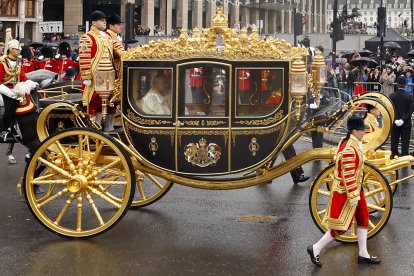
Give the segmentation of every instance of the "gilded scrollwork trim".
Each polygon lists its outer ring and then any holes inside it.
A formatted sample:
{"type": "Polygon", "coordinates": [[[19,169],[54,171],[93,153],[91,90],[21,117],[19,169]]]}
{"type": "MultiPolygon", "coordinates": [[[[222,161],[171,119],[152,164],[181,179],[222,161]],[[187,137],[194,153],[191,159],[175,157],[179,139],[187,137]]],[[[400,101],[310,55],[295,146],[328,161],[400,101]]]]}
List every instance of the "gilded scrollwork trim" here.
{"type": "Polygon", "coordinates": [[[125,127],[126,133],[130,141],[134,141],[131,139],[130,132],[131,131],[133,131],[141,134],[150,135],[166,135],[170,136],[171,144],[171,146],[174,146],[174,144],[175,130],[171,130],[153,129],[146,129],[140,128],[131,124],[127,122],[126,121],[124,125],[125,127]]]}
{"type": "Polygon", "coordinates": [[[172,122],[165,120],[160,120],[148,119],[142,118],[135,114],[132,110],[128,109],[127,112],[127,118],[136,123],[144,125],[164,125],[169,124],[172,122]]]}
{"type": "Polygon", "coordinates": [[[52,119],[70,119],[76,127],[78,125],[76,121],[76,116],[73,114],[51,114],[49,113],[46,118],[47,125],[48,123],[49,125],[49,120],[52,119]]]}
{"type": "Polygon", "coordinates": [[[226,125],[227,122],[225,121],[207,121],[207,126],[215,126],[222,125],[226,125]]]}
{"type": "Polygon", "coordinates": [[[232,139],[233,147],[236,146],[236,137],[242,135],[263,135],[279,132],[279,136],[278,136],[277,140],[280,140],[282,138],[283,134],[283,130],[286,126],[286,123],[283,123],[279,125],[271,128],[265,129],[260,129],[240,130],[232,130],[232,139]]]}
{"type": "Polygon", "coordinates": [[[265,119],[255,120],[243,120],[235,121],[235,123],[250,126],[264,126],[276,123],[284,118],[284,111],[282,110],[277,111],[274,116],[265,119]]]}
{"type": "Polygon", "coordinates": [[[214,135],[222,135],[224,139],[225,145],[226,147],[229,136],[229,131],[227,130],[179,130],[177,134],[178,141],[180,148],[181,146],[181,142],[182,136],[195,135],[201,135],[205,136],[214,135]]]}
{"type": "Polygon", "coordinates": [[[184,121],[184,124],[190,126],[198,126],[200,125],[200,121],[198,120],[194,121],[184,121]]]}

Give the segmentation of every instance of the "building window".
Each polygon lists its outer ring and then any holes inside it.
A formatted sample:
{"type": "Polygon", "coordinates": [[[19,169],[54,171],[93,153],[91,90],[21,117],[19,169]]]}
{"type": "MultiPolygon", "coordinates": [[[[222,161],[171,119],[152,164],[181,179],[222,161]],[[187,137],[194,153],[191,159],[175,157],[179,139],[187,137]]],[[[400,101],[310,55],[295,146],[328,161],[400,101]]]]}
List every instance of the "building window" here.
{"type": "Polygon", "coordinates": [[[25,17],[32,18],[34,18],[34,4],[35,0],[25,0],[25,17]]]}
{"type": "Polygon", "coordinates": [[[18,16],[18,1],[6,0],[0,0],[0,5],[1,15],[5,17],[11,17],[18,16]]]}

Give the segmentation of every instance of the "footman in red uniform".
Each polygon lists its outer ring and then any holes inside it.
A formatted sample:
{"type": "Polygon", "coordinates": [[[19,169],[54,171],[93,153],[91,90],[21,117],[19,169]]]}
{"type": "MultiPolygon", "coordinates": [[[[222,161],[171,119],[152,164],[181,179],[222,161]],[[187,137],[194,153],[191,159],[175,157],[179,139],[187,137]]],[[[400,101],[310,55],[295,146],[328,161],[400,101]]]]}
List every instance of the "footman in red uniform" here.
{"type": "Polygon", "coordinates": [[[362,140],[365,133],[365,124],[363,118],[356,116],[351,116],[347,122],[348,134],[339,144],[338,151],[336,155],[335,174],[327,210],[326,215],[323,221],[328,230],[320,240],[315,244],[307,247],[307,251],[313,263],[318,266],[322,266],[319,257],[321,250],[334,239],[336,235],[341,235],[350,228],[355,216],[357,224],[357,235],[359,251],[358,263],[378,264],[381,261],[376,257],[369,255],[367,248],[367,237],[369,222],[369,214],[362,187],[363,169],[364,164],[362,148],[362,140]]]}

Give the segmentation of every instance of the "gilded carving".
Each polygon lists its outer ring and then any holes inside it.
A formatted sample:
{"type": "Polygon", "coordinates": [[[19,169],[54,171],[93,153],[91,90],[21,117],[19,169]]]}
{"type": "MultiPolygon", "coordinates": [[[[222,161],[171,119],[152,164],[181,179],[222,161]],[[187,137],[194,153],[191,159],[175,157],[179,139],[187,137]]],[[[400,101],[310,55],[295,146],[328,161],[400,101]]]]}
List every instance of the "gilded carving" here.
{"type": "MultiPolygon", "coordinates": [[[[76,121],[76,116],[73,114],[48,114],[46,118],[47,125],[48,123],[49,125],[49,120],[52,119],[70,119],[76,127],[78,125],[76,121]]],[[[59,124],[58,122],[58,126],[59,128],[59,124]]]]}
{"type": "Polygon", "coordinates": [[[207,121],[207,126],[212,126],[225,125],[226,123],[226,121],[207,121]]]}
{"type": "Polygon", "coordinates": [[[235,121],[235,123],[241,124],[249,126],[264,126],[276,123],[277,122],[278,122],[284,118],[284,111],[282,110],[277,111],[274,116],[269,118],[257,120],[243,120],[235,121]]]}
{"type": "Polygon", "coordinates": [[[162,120],[146,119],[139,116],[138,116],[129,109],[127,111],[127,117],[132,121],[141,125],[163,125],[170,124],[172,123],[166,120],[162,120]]]}
{"type": "Polygon", "coordinates": [[[196,166],[201,167],[205,167],[216,164],[220,158],[221,154],[221,149],[216,143],[211,143],[207,144],[207,141],[203,138],[201,138],[198,143],[189,143],[184,149],[184,154],[186,161],[196,166]]]}
{"type": "Polygon", "coordinates": [[[286,125],[286,123],[283,123],[279,125],[268,129],[261,129],[241,130],[232,130],[232,139],[233,147],[237,145],[236,144],[235,140],[237,136],[244,135],[263,135],[275,133],[278,133],[279,135],[277,139],[277,140],[281,140],[280,139],[283,134],[283,130],[285,129],[286,125]]]}
{"type": "Polygon", "coordinates": [[[200,124],[201,123],[197,120],[198,121],[187,121],[183,122],[186,124],[184,125],[193,126],[199,126],[200,124]]]}
{"type": "Polygon", "coordinates": [[[131,131],[142,134],[149,135],[165,135],[170,136],[171,144],[171,146],[174,146],[174,142],[175,130],[171,130],[153,129],[143,129],[130,124],[131,123],[125,122],[125,131],[130,141],[132,141],[130,134],[130,130],[131,131]]]}
{"type": "Polygon", "coordinates": [[[284,60],[290,60],[297,56],[306,56],[308,52],[307,48],[298,47],[294,47],[286,41],[275,38],[260,39],[257,28],[255,26],[250,35],[244,27],[239,35],[235,28],[228,28],[228,19],[223,13],[223,7],[217,6],[217,13],[212,20],[212,26],[201,30],[194,27],[192,37],[188,36],[187,29],[183,28],[180,35],[177,39],[165,39],[154,41],[150,41],[148,45],[144,45],[129,49],[123,57],[124,60],[140,60],[145,59],[174,60],[197,57],[218,57],[233,60],[254,60],[261,59],[284,60]],[[217,40],[218,36],[222,36],[223,45],[217,45],[217,40]]]}
{"type": "Polygon", "coordinates": [[[252,157],[253,155],[254,157],[259,149],[259,145],[257,141],[257,138],[253,137],[251,140],[251,143],[249,145],[249,149],[252,153],[252,157]]]}
{"type": "Polygon", "coordinates": [[[177,135],[179,144],[179,146],[181,146],[181,142],[182,136],[195,135],[204,135],[208,136],[210,135],[214,135],[218,136],[219,134],[220,136],[222,135],[225,141],[225,146],[227,146],[227,141],[229,137],[229,131],[227,130],[184,130],[180,130],[177,135]]]}
{"type": "Polygon", "coordinates": [[[155,137],[153,137],[152,136],[151,141],[149,145],[149,148],[153,155],[155,156],[158,149],[159,148],[155,137]]]}

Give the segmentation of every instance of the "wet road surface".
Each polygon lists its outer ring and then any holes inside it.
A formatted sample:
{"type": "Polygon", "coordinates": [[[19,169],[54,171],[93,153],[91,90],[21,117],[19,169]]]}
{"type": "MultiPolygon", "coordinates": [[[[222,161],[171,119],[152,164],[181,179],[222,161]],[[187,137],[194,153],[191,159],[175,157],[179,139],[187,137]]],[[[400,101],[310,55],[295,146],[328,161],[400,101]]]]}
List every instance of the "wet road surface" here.
{"type": "MultiPolygon", "coordinates": [[[[16,184],[23,174],[25,149],[17,144],[15,148],[15,156],[20,163],[9,168],[4,153],[7,145],[0,145],[1,150],[0,163],[1,194],[0,207],[0,275],[217,275],[414,275],[414,213],[414,181],[399,186],[395,196],[393,212],[387,225],[377,236],[367,242],[371,254],[377,255],[383,260],[379,266],[357,265],[358,247],[333,241],[321,255],[322,268],[315,267],[310,261],[306,249],[307,245],[316,242],[322,234],[313,223],[308,207],[309,186],[310,181],[294,185],[289,174],[274,180],[273,183],[239,190],[223,191],[201,190],[175,185],[166,196],[154,204],[145,208],[130,210],[120,223],[103,235],[85,240],[67,239],[49,232],[38,223],[17,193],[16,184]],[[242,221],[242,217],[249,214],[274,216],[270,222],[263,223],[242,221]]],[[[313,180],[325,163],[316,162],[305,165],[304,170],[313,180]]],[[[298,152],[311,146],[308,142],[300,141],[295,146],[298,152]]],[[[409,174],[411,169],[399,172],[403,175],[409,174]]]]}

